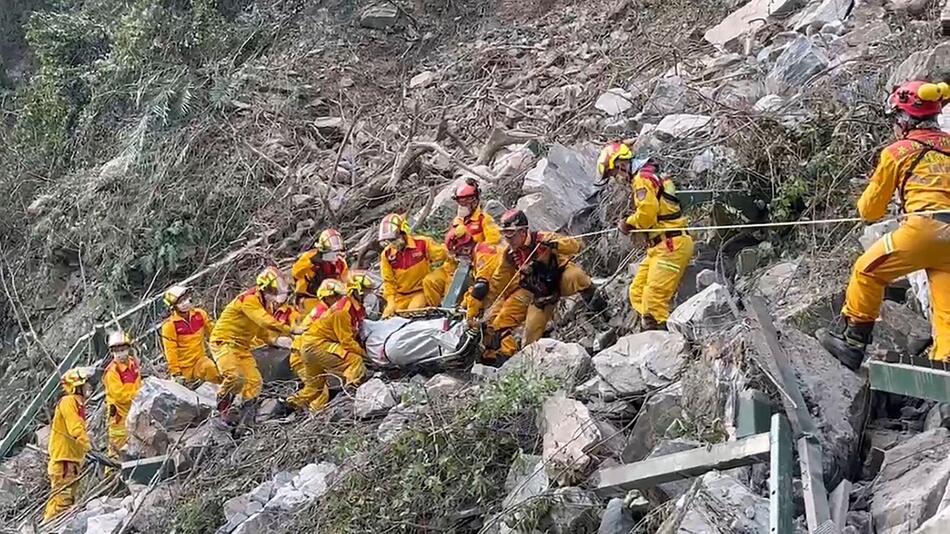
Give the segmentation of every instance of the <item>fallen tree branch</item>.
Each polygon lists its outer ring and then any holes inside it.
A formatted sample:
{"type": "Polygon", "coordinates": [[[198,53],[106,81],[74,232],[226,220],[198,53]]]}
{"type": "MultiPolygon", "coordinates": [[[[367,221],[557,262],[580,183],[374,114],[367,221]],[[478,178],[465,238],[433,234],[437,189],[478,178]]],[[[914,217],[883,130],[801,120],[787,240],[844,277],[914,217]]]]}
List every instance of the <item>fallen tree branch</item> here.
{"type": "Polygon", "coordinates": [[[527,142],[537,137],[528,133],[513,131],[506,131],[495,127],[492,131],[488,140],[480,152],[477,160],[476,165],[487,165],[501,148],[514,144],[527,142]]]}
{"type": "Polygon", "coordinates": [[[458,159],[437,143],[428,141],[413,141],[408,144],[405,151],[397,158],[396,164],[393,168],[391,176],[385,187],[387,190],[393,190],[404,177],[406,170],[412,162],[423,154],[429,152],[435,152],[445,157],[454,164],[460,168],[490,183],[496,181],[495,177],[486,174],[470,166],[458,159]]]}

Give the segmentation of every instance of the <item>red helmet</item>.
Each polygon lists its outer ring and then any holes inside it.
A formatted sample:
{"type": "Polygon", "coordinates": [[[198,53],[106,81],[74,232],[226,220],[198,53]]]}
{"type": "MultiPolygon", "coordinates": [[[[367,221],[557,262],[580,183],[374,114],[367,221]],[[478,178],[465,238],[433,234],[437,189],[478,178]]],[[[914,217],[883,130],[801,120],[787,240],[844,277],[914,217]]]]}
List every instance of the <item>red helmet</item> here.
{"type": "Polygon", "coordinates": [[[477,202],[480,197],[480,188],[478,183],[475,179],[467,178],[463,183],[459,184],[454,193],[453,198],[456,202],[461,204],[466,203],[477,202]]]}
{"type": "Polygon", "coordinates": [[[452,254],[457,254],[467,248],[471,248],[476,244],[474,238],[465,225],[459,222],[450,227],[445,236],[444,241],[446,247],[452,254]]]}
{"type": "Polygon", "coordinates": [[[526,214],[522,210],[514,208],[505,212],[500,219],[500,229],[503,231],[513,231],[528,228],[529,224],[526,214]]]}
{"type": "Polygon", "coordinates": [[[940,114],[944,105],[950,102],[950,87],[945,83],[933,83],[922,81],[910,81],[894,89],[888,100],[888,113],[894,113],[899,111],[917,119],[930,119],[940,114]]]}

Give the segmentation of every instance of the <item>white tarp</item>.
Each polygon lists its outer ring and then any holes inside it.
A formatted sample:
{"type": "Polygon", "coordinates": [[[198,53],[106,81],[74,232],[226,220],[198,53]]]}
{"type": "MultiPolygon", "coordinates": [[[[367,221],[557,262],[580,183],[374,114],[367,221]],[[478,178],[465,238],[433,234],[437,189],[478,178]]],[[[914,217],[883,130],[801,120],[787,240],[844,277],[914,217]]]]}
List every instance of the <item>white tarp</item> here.
{"type": "Polygon", "coordinates": [[[465,327],[464,321],[451,321],[443,318],[411,320],[399,317],[378,321],[365,320],[361,328],[360,335],[364,342],[368,358],[377,365],[383,367],[397,366],[404,367],[423,360],[455,351],[464,333],[465,327]]]}

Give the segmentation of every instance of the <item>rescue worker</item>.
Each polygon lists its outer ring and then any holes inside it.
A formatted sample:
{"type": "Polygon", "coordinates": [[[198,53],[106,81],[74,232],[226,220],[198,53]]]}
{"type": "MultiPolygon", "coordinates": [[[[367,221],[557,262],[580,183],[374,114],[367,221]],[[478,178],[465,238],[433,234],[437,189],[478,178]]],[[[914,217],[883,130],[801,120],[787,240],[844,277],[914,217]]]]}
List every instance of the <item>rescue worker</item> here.
{"type": "Polygon", "coordinates": [[[322,282],[328,278],[334,278],[340,280],[346,280],[348,273],[348,267],[345,257],[345,245],[341,235],[336,229],[325,229],[320,235],[313,249],[309,250],[301,255],[292,266],[291,273],[295,286],[295,294],[298,306],[302,314],[306,315],[317,303],[316,293],[322,282]]]}
{"type": "Polygon", "coordinates": [[[112,360],[106,368],[103,376],[107,421],[108,445],[108,455],[119,461],[121,450],[128,440],[127,417],[133,401],[142,385],[142,381],[139,364],[133,352],[132,340],[124,331],[117,331],[109,334],[108,345],[112,360]]]}
{"type": "Polygon", "coordinates": [[[366,354],[364,347],[359,343],[358,333],[365,316],[363,301],[365,294],[375,288],[376,284],[365,271],[358,270],[351,272],[346,289],[346,295],[341,298],[319,317],[309,324],[305,332],[301,333],[295,345],[304,363],[310,370],[311,381],[310,385],[317,393],[308,404],[310,411],[319,411],[329,402],[330,394],[326,378],[329,373],[341,379],[345,387],[357,385],[364,378],[365,370],[363,358],[366,354]]]}
{"type": "Polygon", "coordinates": [[[454,227],[460,223],[464,225],[477,243],[487,243],[495,246],[501,242],[501,234],[497,225],[491,215],[483,211],[480,202],[480,188],[477,180],[468,177],[464,182],[457,187],[453,197],[458,206],[457,216],[449,227],[454,227]]]}
{"type": "MultiPolygon", "coordinates": [[[[348,287],[342,282],[335,279],[325,279],[317,291],[317,297],[319,301],[304,319],[294,329],[294,340],[289,362],[292,370],[303,383],[303,387],[294,394],[281,403],[285,413],[297,410],[307,409],[322,393],[322,386],[317,379],[318,375],[322,372],[320,367],[314,364],[316,360],[310,359],[310,366],[301,356],[301,345],[304,339],[303,333],[307,331],[313,322],[325,315],[337,302],[346,296],[348,287]]],[[[318,411],[325,403],[312,407],[313,411],[318,411]]]]}
{"type": "Polygon", "coordinates": [[[885,216],[890,199],[897,192],[901,209],[906,215],[898,229],[882,237],[856,261],[851,275],[842,312],[845,322],[843,332],[824,332],[819,335],[820,343],[842,363],[855,371],[861,366],[867,345],[871,342],[873,329],[887,284],[920,268],[926,270],[930,286],[934,340],[929,356],[933,361],[950,361],[950,212],[950,135],[941,131],[937,121],[943,106],[950,102],[950,87],[945,83],[937,84],[914,80],[898,87],[888,97],[887,111],[893,118],[893,128],[897,141],[882,150],[877,166],[857,204],[860,217],[870,224],[885,216]]]}
{"type": "Polygon", "coordinates": [[[178,382],[192,384],[204,381],[218,384],[222,381],[216,365],[206,350],[206,343],[210,338],[213,327],[213,323],[205,309],[195,307],[191,299],[191,288],[176,285],[168,289],[164,295],[164,302],[170,311],[169,317],[162,323],[161,338],[164,355],[166,359],[170,376],[178,382]]]}
{"type": "Polygon", "coordinates": [[[694,252],[694,242],[690,235],[682,230],[667,230],[675,228],[685,228],[688,222],[682,211],[674,184],[668,177],[660,177],[655,163],[647,159],[639,168],[635,168],[633,153],[625,142],[613,142],[603,148],[598,159],[598,172],[604,181],[613,177],[631,185],[635,213],[618,222],[618,230],[626,236],[634,230],[650,230],[635,235],[634,239],[646,245],[646,257],[639,267],[628,292],[630,304],[640,317],[642,330],[665,330],[671,302],[694,252]]]}
{"type": "Polygon", "coordinates": [[[379,228],[378,239],[383,249],[380,256],[381,270],[383,282],[383,295],[386,302],[382,317],[387,318],[402,310],[426,307],[426,298],[423,286],[423,280],[432,270],[446,259],[445,249],[428,237],[412,235],[408,222],[401,215],[393,213],[384,217],[379,228]]]}
{"type": "Polygon", "coordinates": [[[48,447],[49,459],[47,469],[51,490],[44,512],[44,524],[73,506],[77,497],[80,469],[83,465],[86,454],[91,450],[91,442],[87,432],[85,402],[92,394],[89,382],[93,370],[84,368],[76,368],[68,370],[63,376],[61,382],[64,393],[58,403],[53,416],[48,447]]]}
{"type": "Polygon", "coordinates": [[[212,330],[210,345],[212,354],[218,365],[222,380],[218,395],[218,410],[225,424],[235,424],[230,408],[239,395],[246,406],[242,418],[250,419],[256,408],[256,400],[262,388],[262,377],[251,352],[255,338],[273,340],[273,344],[285,348],[291,348],[290,326],[273,315],[288,300],[289,290],[277,268],[269,267],[257,275],[255,287],[250,288],[234,299],[226,306],[212,330]]]}
{"type": "Polygon", "coordinates": [[[481,300],[473,301],[472,293],[481,278],[486,292],[482,299],[487,295],[488,282],[498,265],[500,246],[476,241],[469,228],[457,219],[454,225],[447,231],[444,242],[448,257],[442,267],[436,270],[424,279],[423,284],[428,306],[438,306],[445,296],[451,281],[454,277],[460,261],[467,260],[471,262],[471,273],[475,282],[459,304],[467,310],[467,315],[474,318],[481,314],[481,300]]]}
{"type": "Polygon", "coordinates": [[[513,335],[513,330],[524,323],[524,346],[540,339],[548,322],[553,316],[558,299],[580,293],[588,308],[598,313],[606,307],[589,276],[571,260],[583,248],[580,240],[550,232],[530,231],[527,216],[519,208],[506,211],[500,220],[502,233],[507,244],[500,262],[489,284],[503,292],[504,301],[491,323],[491,332],[500,337],[497,355],[486,351],[486,359],[498,366],[516,353],[519,346],[513,335]]]}

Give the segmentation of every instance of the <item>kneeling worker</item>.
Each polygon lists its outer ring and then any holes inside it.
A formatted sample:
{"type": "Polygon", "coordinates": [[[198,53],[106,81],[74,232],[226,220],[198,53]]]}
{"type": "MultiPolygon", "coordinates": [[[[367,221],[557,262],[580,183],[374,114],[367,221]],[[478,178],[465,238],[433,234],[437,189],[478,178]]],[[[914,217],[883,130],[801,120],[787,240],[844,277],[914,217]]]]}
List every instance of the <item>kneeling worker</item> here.
{"type": "Polygon", "coordinates": [[[379,230],[378,239],[383,248],[380,257],[383,293],[386,304],[382,316],[387,318],[402,310],[421,308],[426,307],[426,298],[423,285],[423,279],[447,258],[444,248],[426,236],[412,235],[409,223],[400,214],[389,214],[382,220],[379,230]]]}
{"type": "Polygon", "coordinates": [[[306,331],[301,334],[295,344],[305,365],[309,368],[313,379],[310,386],[319,393],[307,404],[312,412],[324,408],[329,401],[329,387],[326,380],[326,375],[331,374],[339,378],[345,386],[357,385],[362,380],[365,374],[363,359],[366,353],[364,347],[360,344],[358,334],[365,315],[363,300],[366,294],[377,286],[366,271],[351,271],[346,290],[346,296],[342,297],[318,318],[308,325],[306,331]]]}
{"type": "Polygon", "coordinates": [[[629,289],[630,306],[640,315],[643,330],[665,330],[671,302],[694,252],[694,242],[686,231],[666,229],[685,228],[688,222],[682,211],[675,187],[670,179],[658,177],[655,163],[648,161],[638,169],[633,169],[633,154],[627,143],[615,142],[602,149],[598,159],[598,172],[604,180],[614,177],[631,185],[635,212],[617,225],[622,234],[629,235],[632,230],[651,230],[638,238],[645,238],[647,249],[646,259],[640,265],[629,289]]]}
{"type": "Polygon", "coordinates": [[[85,404],[92,392],[89,382],[92,374],[92,369],[77,368],[68,370],[63,376],[61,382],[64,393],[56,407],[52,421],[48,449],[49,458],[47,468],[51,489],[45,508],[44,523],[53,519],[73,506],[77,497],[80,471],[86,455],[91,449],[91,442],[87,432],[85,404]]]}
{"type": "Polygon", "coordinates": [[[522,210],[513,209],[506,212],[500,219],[501,231],[507,244],[500,263],[492,276],[490,286],[506,292],[504,301],[491,323],[491,330],[500,337],[500,346],[494,363],[501,364],[516,353],[519,347],[511,331],[524,323],[524,337],[522,345],[526,346],[541,338],[548,322],[553,316],[558,299],[580,293],[589,310],[599,312],[606,308],[606,302],[598,295],[589,276],[571,260],[583,248],[580,240],[549,232],[530,231],[527,217],[522,210]],[[518,287],[512,292],[505,291],[506,287],[518,287]]]}
{"type": "Polygon", "coordinates": [[[856,261],[847,289],[844,310],[845,327],[843,332],[825,332],[818,337],[824,348],[851,370],[857,370],[862,364],[883,299],[886,286],[895,280],[912,272],[924,269],[929,277],[934,341],[929,357],[936,361],[950,362],[950,135],[940,130],[937,119],[944,105],[950,103],[950,85],[913,81],[896,88],[890,96],[887,111],[892,116],[896,141],[884,149],[870,182],[858,201],[859,214],[866,222],[874,222],[885,216],[891,198],[896,191],[905,216],[898,229],[882,237],[856,261]],[[923,215],[918,212],[940,212],[923,215]]]}
{"type": "Polygon", "coordinates": [[[191,299],[191,289],[183,286],[173,286],[164,294],[164,302],[170,311],[170,316],[163,322],[161,330],[161,341],[169,372],[172,378],[185,383],[208,382],[217,384],[222,381],[216,365],[207,352],[205,344],[209,340],[214,324],[205,310],[194,306],[191,299]]]}

